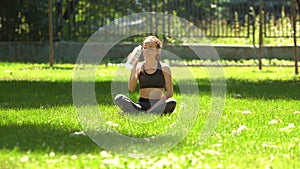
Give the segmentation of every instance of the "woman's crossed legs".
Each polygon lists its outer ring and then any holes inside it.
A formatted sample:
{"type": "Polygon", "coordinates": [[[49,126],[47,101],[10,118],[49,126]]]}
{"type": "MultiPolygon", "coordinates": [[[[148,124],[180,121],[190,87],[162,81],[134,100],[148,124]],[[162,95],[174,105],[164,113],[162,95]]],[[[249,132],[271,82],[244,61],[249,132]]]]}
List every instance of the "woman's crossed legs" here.
{"type": "Polygon", "coordinates": [[[119,94],[115,97],[114,101],[117,106],[121,108],[122,111],[127,112],[135,112],[135,113],[143,111],[158,114],[163,114],[172,113],[174,110],[176,106],[176,101],[174,98],[170,98],[164,101],[162,101],[158,99],[151,99],[139,98],[139,99],[138,103],[135,103],[126,96],[121,94],[119,94]]]}

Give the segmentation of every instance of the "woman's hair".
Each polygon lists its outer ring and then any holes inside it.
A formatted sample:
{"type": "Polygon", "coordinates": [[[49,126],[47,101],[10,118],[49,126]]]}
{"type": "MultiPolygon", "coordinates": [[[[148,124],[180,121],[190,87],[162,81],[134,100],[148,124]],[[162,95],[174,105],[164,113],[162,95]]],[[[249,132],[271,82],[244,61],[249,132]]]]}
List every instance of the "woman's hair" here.
{"type": "MultiPolygon", "coordinates": [[[[163,48],[162,47],[162,43],[156,36],[150,35],[151,36],[147,36],[143,42],[143,46],[146,42],[154,42],[156,44],[156,48],[159,49],[163,48]]],[[[158,61],[160,61],[160,51],[159,54],[155,56],[155,59],[158,61]]]]}

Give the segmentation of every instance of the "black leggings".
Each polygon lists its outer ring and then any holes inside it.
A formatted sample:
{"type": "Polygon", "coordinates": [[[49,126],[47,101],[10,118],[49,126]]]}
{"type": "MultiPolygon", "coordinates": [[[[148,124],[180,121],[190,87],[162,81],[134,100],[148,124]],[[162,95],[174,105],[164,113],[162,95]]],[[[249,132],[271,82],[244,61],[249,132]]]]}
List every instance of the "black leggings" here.
{"type": "Polygon", "coordinates": [[[135,112],[146,111],[146,112],[152,108],[153,106],[153,109],[151,109],[151,113],[160,114],[172,113],[174,110],[176,106],[176,101],[174,98],[170,98],[164,101],[160,102],[159,101],[161,100],[157,99],[153,99],[139,98],[138,102],[136,103],[135,103],[128,98],[127,96],[120,94],[118,94],[115,98],[114,103],[118,106],[125,112],[135,112]]]}

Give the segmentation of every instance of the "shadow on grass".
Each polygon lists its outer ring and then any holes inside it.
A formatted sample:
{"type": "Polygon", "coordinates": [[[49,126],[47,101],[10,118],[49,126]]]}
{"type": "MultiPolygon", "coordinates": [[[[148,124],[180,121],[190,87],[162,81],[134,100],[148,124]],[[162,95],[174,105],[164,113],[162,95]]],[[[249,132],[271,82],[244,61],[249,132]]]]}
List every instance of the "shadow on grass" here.
{"type": "MultiPolygon", "coordinates": [[[[0,108],[30,108],[49,107],[67,105],[73,105],[72,94],[72,82],[58,82],[28,81],[0,81],[0,108]]],[[[249,98],[260,99],[289,99],[300,100],[300,81],[262,81],[254,82],[232,79],[227,79],[226,82],[228,95],[241,95],[245,99],[249,98]]],[[[113,103],[111,91],[111,81],[102,81],[100,82],[96,82],[95,86],[96,98],[100,105],[112,105],[113,103]]],[[[197,79],[200,93],[208,94],[211,92],[211,88],[209,79],[197,79]]],[[[176,93],[180,94],[180,89],[175,83],[174,89],[176,93]]],[[[187,81],[181,83],[187,87],[191,84],[187,81]]]]}
{"type": "MultiPolygon", "coordinates": [[[[71,105],[73,104],[72,95],[72,82],[56,82],[34,81],[1,81],[0,84],[1,88],[0,89],[0,108],[30,108],[51,107],[56,106],[71,105]]],[[[107,104],[113,104],[111,95],[110,90],[111,86],[111,82],[96,82],[96,92],[97,100],[101,100],[100,104],[106,105],[107,104]]]]}
{"type": "MultiPolygon", "coordinates": [[[[11,150],[17,148],[22,151],[40,151],[38,150],[45,151],[46,150],[65,153],[77,153],[98,151],[100,149],[89,137],[85,136],[70,137],[70,134],[75,130],[68,128],[61,127],[46,125],[48,124],[24,124],[16,125],[18,124],[5,125],[3,124],[0,128],[1,137],[0,141],[0,149],[7,149],[11,150]]],[[[42,106],[49,107],[67,105],[72,105],[72,82],[64,82],[10,81],[0,81],[0,109],[4,110],[6,108],[38,108],[42,106]]],[[[296,80],[294,81],[262,81],[254,82],[232,79],[226,79],[227,89],[227,94],[230,95],[240,94],[242,99],[283,99],[300,100],[300,82],[296,80]]],[[[101,100],[101,104],[112,105],[111,92],[111,81],[105,81],[103,82],[96,82],[96,89],[97,99],[101,100]]],[[[200,94],[209,94],[211,89],[210,83],[209,79],[197,79],[199,86],[200,94]]],[[[175,85],[175,92],[180,92],[179,87],[175,85]]],[[[184,84],[189,85],[188,81],[184,82],[184,84]]]]}
{"type": "Polygon", "coordinates": [[[227,93],[234,96],[239,95],[244,99],[260,99],[269,100],[273,99],[294,100],[299,100],[300,98],[300,81],[298,80],[288,80],[284,81],[274,80],[276,81],[267,80],[255,82],[243,81],[232,79],[228,79],[226,80],[227,86],[227,93]]]}
{"type": "MultiPolygon", "coordinates": [[[[0,149],[11,150],[15,150],[23,152],[33,151],[36,152],[50,153],[51,152],[69,154],[92,153],[98,153],[103,149],[94,142],[92,140],[89,136],[85,135],[71,135],[75,132],[61,127],[57,128],[46,125],[36,125],[24,124],[22,125],[4,125],[0,126],[1,137],[0,144],[0,149]]],[[[135,146],[146,150],[148,142],[142,141],[145,139],[138,140],[134,140],[123,142],[122,138],[115,134],[110,132],[105,133],[101,133],[95,132],[92,138],[103,146],[114,152],[128,151],[126,147],[131,147],[131,150],[135,146]]],[[[153,143],[159,147],[164,144],[168,145],[174,143],[174,141],[179,141],[178,136],[164,136],[157,140],[153,140],[152,147],[153,149],[153,143]]],[[[149,137],[150,136],[140,136],[140,138],[149,137]]]]}
{"type": "Polygon", "coordinates": [[[25,151],[23,152],[32,151],[50,151],[66,153],[79,153],[88,152],[88,153],[97,151],[102,150],[87,136],[80,135],[78,136],[69,136],[73,131],[64,130],[63,127],[59,128],[55,128],[48,125],[41,125],[33,124],[35,125],[25,124],[20,125],[4,125],[0,126],[1,140],[0,145],[0,149],[6,149],[11,150],[16,149],[19,151],[25,151]]]}

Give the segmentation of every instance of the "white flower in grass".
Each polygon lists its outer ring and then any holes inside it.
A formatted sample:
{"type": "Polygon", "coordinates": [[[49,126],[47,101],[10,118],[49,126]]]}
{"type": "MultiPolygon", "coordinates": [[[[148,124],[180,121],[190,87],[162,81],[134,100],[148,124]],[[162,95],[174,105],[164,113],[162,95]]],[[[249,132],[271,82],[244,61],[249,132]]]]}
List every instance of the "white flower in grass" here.
{"type": "Polygon", "coordinates": [[[55,153],[54,152],[50,152],[49,155],[50,157],[54,157],[55,155],[55,153]]]}
{"type": "Polygon", "coordinates": [[[117,127],[120,125],[117,123],[115,123],[111,121],[107,121],[106,124],[110,126],[117,127]]]}
{"type": "Polygon", "coordinates": [[[205,166],[205,168],[210,169],[212,167],[207,163],[203,166],[205,166]]]}
{"type": "Polygon", "coordinates": [[[217,165],[217,168],[221,168],[220,169],[225,167],[220,163],[217,165]]]}
{"type": "Polygon", "coordinates": [[[294,123],[289,123],[288,126],[285,127],[280,129],[280,131],[285,132],[291,132],[294,127],[295,129],[295,127],[294,123]]]}
{"type": "Polygon", "coordinates": [[[294,123],[289,123],[287,127],[290,128],[295,128],[295,127],[294,123]]]}
{"type": "Polygon", "coordinates": [[[275,157],[273,154],[270,154],[270,162],[274,161],[275,157]]]}
{"type": "Polygon", "coordinates": [[[102,150],[100,154],[101,157],[106,158],[111,158],[112,156],[112,154],[107,152],[108,151],[102,150]]]}
{"type": "Polygon", "coordinates": [[[25,162],[29,160],[29,157],[28,156],[24,156],[20,158],[20,162],[24,163],[25,162]]]}
{"type": "Polygon", "coordinates": [[[171,166],[173,164],[171,160],[170,162],[166,157],[162,157],[162,158],[153,164],[153,168],[169,168],[166,166],[171,166]]]}
{"type": "Polygon", "coordinates": [[[253,113],[249,110],[244,110],[244,112],[243,110],[241,114],[244,115],[245,115],[253,113]]]}
{"type": "Polygon", "coordinates": [[[295,110],[294,115],[300,114],[300,111],[296,111],[295,110]]]}
{"type": "Polygon", "coordinates": [[[173,153],[169,153],[168,155],[168,159],[170,159],[174,162],[175,162],[179,161],[179,157],[173,153]]]}
{"type": "Polygon", "coordinates": [[[243,115],[251,114],[253,113],[249,110],[242,110],[244,111],[239,110],[235,110],[235,113],[239,113],[243,115]]]}
{"type": "Polygon", "coordinates": [[[73,155],[72,154],[71,159],[76,160],[74,159],[78,159],[78,156],[77,155],[73,155]]]}
{"type": "Polygon", "coordinates": [[[242,111],[238,110],[235,110],[235,113],[240,113],[242,111]]]}
{"type": "Polygon", "coordinates": [[[102,160],[102,163],[116,166],[119,165],[119,161],[120,161],[118,156],[114,157],[116,158],[108,159],[106,159],[102,160]]]}
{"type": "Polygon", "coordinates": [[[238,129],[232,131],[232,135],[236,134],[239,135],[243,132],[242,131],[249,129],[247,127],[247,126],[240,124],[238,129]]]}
{"type": "Polygon", "coordinates": [[[89,157],[91,159],[96,159],[97,157],[97,156],[90,154],[88,154],[87,157],[89,157]]]}
{"type": "Polygon", "coordinates": [[[5,73],[9,73],[11,76],[13,72],[10,70],[4,70],[5,73]]]}
{"type": "Polygon", "coordinates": [[[240,133],[244,130],[247,130],[247,126],[243,125],[240,125],[237,131],[240,133]]]}
{"type": "MultiPolygon", "coordinates": [[[[127,163],[128,167],[129,168],[133,168],[131,169],[135,168],[139,168],[141,167],[132,161],[131,162],[130,161],[128,165],[127,163]]],[[[115,166],[116,166],[120,164],[115,164],[115,166]]]]}
{"type": "Polygon", "coordinates": [[[75,132],[70,134],[70,137],[81,136],[86,136],[86,133],[83,131],[78,131],[80,132],[75,132]]]}
{"type": "Polygon", "coordinates": [[[220,155],[220,152],[215,150],[212,150],[207,149],[200,151],[204,154],[216,155],[220,155]]]}
{"type": "Polygon", "coordinates": [[[269,125],[274,124],[279,124],[284,122],[280,119],[274,119],[268,122],[269,125]]]}
{"type": "Polygon", "coordinates": [[[278,149],[282,149],[282,146],[277,146],[279,145],[272,144],[272,142],[264,142],[262,145],[263,148],[267,148],[278,149]]]}
{"type": "Polygon", "coordinates": [[[233,96],[236,98],[242,98],[242,95],[240,94],[234,94],[233,96]]]}

